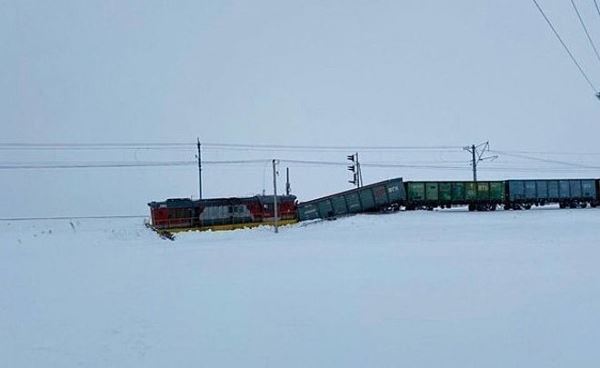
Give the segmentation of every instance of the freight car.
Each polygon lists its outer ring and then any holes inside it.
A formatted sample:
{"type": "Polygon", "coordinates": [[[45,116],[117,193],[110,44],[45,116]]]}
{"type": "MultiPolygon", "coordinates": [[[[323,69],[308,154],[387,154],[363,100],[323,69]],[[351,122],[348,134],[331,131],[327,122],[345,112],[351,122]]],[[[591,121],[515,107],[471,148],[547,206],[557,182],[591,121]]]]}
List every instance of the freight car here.
{"type": "Polygon", "coordinates": [[[310,220],[320,218],[332,218],[351,214],[380,211],[385,209],[394,210],[398,210],[406,198],[406,194],[404,184],[402,178],[398,178],[380,182],[309,201],[298,204],[297,214],[299,221],[310,220]]]}
{"type": "MultiPolygon", "coordinates": [[[[200,200],[182,199],[168,199],[162,202],[152,202],[148,204],[151,211],[151,227],[159,232],[174,232],[192,230],[226,230],[272,224],[274,223],[274,196],[255,196],[240,198],[221,198],[200,200]]],[[[296,196],[277,196],[278,224],[287,224],[296,222],[296,196]]]]}
{"type": "Polygon", "coordinates": [[[500,181],[480,181],[476,182],[468,181],[445,181],[443,182],[431,181],[425,182],[405,182],[406,187],[407,197],[405,205],[407,210],[413,210],[422,208],[430,210],[437,207],[442,208],[448,208],[459,205],[467,205],[470,211],[479,210],[494,210],[500,205],[504,204],[506,195],[504,182],[500,181]]]}
{"type": "Polygon", "coordinates": [[[546,180],[507,180],[506,183],[507,200],[505,206],[506,209],[530,209],[533,205],[542,206],[549,203],[558,203],[561,208],[575,208],[579,207],[584,208],[588,206],[596,207],[599,202],[599,180],[591,179],[562,179],[546,180]]]}

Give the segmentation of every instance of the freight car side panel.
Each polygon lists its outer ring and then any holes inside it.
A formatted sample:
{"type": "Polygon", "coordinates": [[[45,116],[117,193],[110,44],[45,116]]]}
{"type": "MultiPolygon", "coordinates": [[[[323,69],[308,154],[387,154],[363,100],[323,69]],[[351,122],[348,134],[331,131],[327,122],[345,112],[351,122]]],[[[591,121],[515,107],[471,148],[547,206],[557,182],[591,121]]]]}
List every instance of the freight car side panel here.
{"type": "Polygon", "coordinates": [[[466,182],[465,185],[465,200],[470,201],[476,201],[477,199],[477,190],[476,183],[474,182],[466,182]]]}
{"type": "Polygon", "coordinates": [[[489,183],[487,182],[477,182],[476,186],[477,188],[477,200],[480,201],[488,201],[490,198],[490,192],[489,183]]]}
{"type": "Polygon", "coordinates": [[[308,204],[297,208],[299,209],[298,210],[298,216],[300,220],[309,220],[316,219],[320,217],[316,204],[308,204]]]}
{"type": "Polygon", "coordinates": [[[548,181],[543,180],[539,180],[535,182],[537,190],[537,198],[542,199],[542,200],[548,198],[548,181]]]}
{"type": "Polygon", "coordinates": [[[372,192],[374,197],[375,203],[378,207],[386,205],[389,201],[387,193],[387,189],[384,184],[380,186],[377,186],[372,189],[372,192]]]}
{"type": "Polygon", "coordinates": [[[452,201],[457,202],[461,202],[465,201],[466,197],[466,192],[465,183],[461,182],[454,182],[456,183],[452,183],[452,201]]]}
{"type": "Polygon", "coordinates": [[[375,202],[373,194],[372,189],[368,189],[360,190],[359,195],[362,206],[362,211],[367,211],[371,210],[375,208],[375,202]]]}
{"type": "Polygon", "coordinates": [[[581,181],[579,180],[570,180],[570,185],[571,197],[576,198],[581,198],[582,194],[581,181]]]}
{"type": "Polygon", "coordinates": [[[329,217],[334,215],[333,208],[329,199],[325,199],[327,200],[320,201],[317,205],[319,210],[320,217],[329,217]]]}
{"type": "Polygon", "coordinates": [[[439,197],[438,194],[438,183],[436,182],[429,182],[425,184],[425,197],[427,201],[437,202],[439,197]]]}
{"type": "Polygon", "coordinates": [[[344,198],[344,196],[336,196],[331,199],[332,204],[335,215],[344,215],[348,213],[346,202],[344,198]]]}
{"type": "Polygon", "coordinates": [[[559,198],[566,199],[570,198],[571,194],[570,193],[570,184],[568,180],[559,180],[559,198]]]}
{"type": "Polygon", "coordinates": [[[500,202],[504,201],[505,197],[505,186],[504,182],[490,182],[490,200],[500,202]]]}
{"type": "Polygon", "coordinates": [[[582,186],[582,196],[585,198],[595,199],[597,198],[597,194],[595,182],[594,180],[582,180],[581,184],[582,186]]]}
{"type": "Polygon", "coordinates": [[[404,186],[402,182],[403,181],[393,181],[395,182],[391,182],[386,185],[387,191],[388,196],[390,203],[397,203],[405,199],[406,195],[405,194],[404,186]]]}
{"type": "Polygon", "coordinates": [[[450,183],[439,183],[439,200],[443,202],[451,202],[452,200],[452,184],[450,183]]]}
{"type": "Polygon", "coordinates": [[[420,201],[425,200],[425,184],[421,182],[411,182],[407,184],[408,196],[408,200],[411,201],[420,201]]]}
{"type": "Polygon", "coordinates": [[[345,195],[346,202],[348,206],[348,209],[350,213],[357,213],[361,211],[362,207],[359,198],[358,193],[354,192],[355,193],[350,193],[345,195]]]}
{"type": "Polygon", "coordinates": [[[524,197],[528,199],[530,199],[537,198],[536,187],[536,183],[537,182],[528,180],[529,181],[524,181],[525,194],[524,197]]]}
{"type": "Polygon", "coordinates": [[[548,190],[548,198],[553,199],[559,198],[559,184],[557,180],[549,180],[545,182],[547,182],[548,190]]]}
{"type": "Polygon", "coordinates": [[[508,183],[509,199],[510,201],[514,201],[521,200],[525,198],[525,192],[524,185],[523,181],[517,180],[509,180],[508,183]]]}

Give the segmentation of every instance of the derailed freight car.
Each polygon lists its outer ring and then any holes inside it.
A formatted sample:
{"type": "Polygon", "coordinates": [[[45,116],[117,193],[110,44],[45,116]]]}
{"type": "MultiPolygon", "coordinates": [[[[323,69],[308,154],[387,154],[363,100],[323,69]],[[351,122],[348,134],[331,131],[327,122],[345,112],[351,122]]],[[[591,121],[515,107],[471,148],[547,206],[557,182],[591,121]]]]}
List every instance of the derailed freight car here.
{"type": "Polygon", "coordinates": [[[301,221],[317,219],[328,219],[352,214],[368,212],[375,212],[385,210],[398,210],[406,199],[406,194],[402,178],[397,178],[372,184],[362,187],[334,194],[298,204],[297,209],[298,220],[301,221]]]}
{"type": "Polygon", "coordinates": [[[527,180],[507,180],[506,183],[507,198],[506,209],[530,209],[533,205],[540,206],[552,203],[558,203],[561,208],[584,208],[588,206],[596,207],[599,203],[598,180],[594,179],[529,179],[527,180]]]}
{"type": "Polygon", "coordinates": [[[506,196],[504,181],[424,181],[422,182],[405,182],[407,195],[406,205],[406,210],[442,208],[450,208],[453,206],[458,206],[467,205],[470,211],[479,210],[494,210],[500,205],[504,205],[506,196]]]}

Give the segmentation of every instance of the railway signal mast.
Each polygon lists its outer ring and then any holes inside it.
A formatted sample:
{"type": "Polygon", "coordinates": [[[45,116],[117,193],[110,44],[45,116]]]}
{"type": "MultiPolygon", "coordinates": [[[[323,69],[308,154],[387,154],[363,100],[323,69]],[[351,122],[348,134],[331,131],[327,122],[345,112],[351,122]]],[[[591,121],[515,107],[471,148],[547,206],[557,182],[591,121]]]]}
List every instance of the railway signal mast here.
{"type": "Polygon", "coordinates": [[[202,197],[202,165],[201,148],[201,144],[199,138],[197,138],[197,153],[196,157],[198,161],[198,172],[199,192],[199,198],[201,201],[202,197]]]}
{"type": "Polygon", "coordinates": [[[477,166],[479,162],[487,160],[494,160],[498,158],[498,155],[488,156],[484,157],[484,153],[489,152],[489,141],[476,145],[467,146],[462,149],[469,152],[472,156],[471,164],[473,171],[473,181],[477,183],[477,166]]]}
{"type": "Polygon", "coordinates": [[[290,177],[289,174],[289,168],[290,167],[286,168],[286,194],[288,197],[291,193],[290,177]]]}
{"type": "Polygon", "coordinates": [[[363,185],[362,174],[360,165],[358,157],[358,153],[355,153],[355,154],[347,156],[347,160],[351,161],[351,165],[347,166],[347,169],[352,172],[353,178],[354,179],[347,181],[350,183],[354,185],[358,188],[359,188],[363,185]]]}
{"type": "Polygon", "coordinates": [[[273,197],[274,219],[274,232],[278,234],[278,212],[277,191],[277,176],[279,173],[277,169],[277,166],[279,162],[279,160],[274,159],[272,160],[273,174],[273,197]]]}

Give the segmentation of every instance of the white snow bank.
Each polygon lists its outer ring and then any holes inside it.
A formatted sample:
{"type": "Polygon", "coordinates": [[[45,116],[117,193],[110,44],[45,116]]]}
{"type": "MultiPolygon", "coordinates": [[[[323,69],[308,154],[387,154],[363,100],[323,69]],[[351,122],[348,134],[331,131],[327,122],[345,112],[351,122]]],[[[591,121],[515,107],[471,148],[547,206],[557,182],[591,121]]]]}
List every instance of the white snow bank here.
{"type": "Polygon", "coordinates": [[[267,228],[235,231],[179,234],[175,242],[165,241],[145,229],[141,220],[28,222],[0,223],[0,360],[5,367],[373,367],[396,366],[419,367],[593,367],[600,361],[600,271],[600,209],[477,213],[434,211],[361,216],[282,228],[278,235],[267,228]]]}

